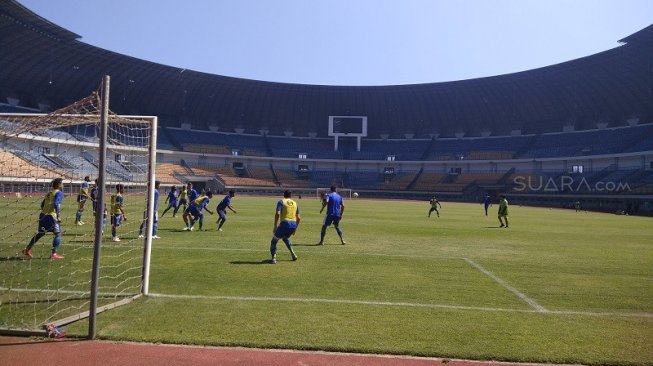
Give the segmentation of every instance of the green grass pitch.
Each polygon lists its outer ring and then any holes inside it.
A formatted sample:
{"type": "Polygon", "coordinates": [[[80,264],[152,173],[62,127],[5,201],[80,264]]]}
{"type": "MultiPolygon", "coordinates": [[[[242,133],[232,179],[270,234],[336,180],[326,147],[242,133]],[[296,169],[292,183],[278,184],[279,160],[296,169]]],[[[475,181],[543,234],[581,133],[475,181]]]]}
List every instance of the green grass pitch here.
{"type": "MultiPolygon", "coordinates": [[[[316,246],[323,216],[319,214],[319,201],[313,198],[296,199],[301,209],[302,223],[292,240],[300,260],[293,262],[282,241],[278,243],[277,265],[267,264],[276,197],[236,197],[232,202],[239,214],[229,213],[223,232],[216,232],[215,216],[206,215],[205,231],[184,232],[182,219],[168,214],[160,220],[159,236],[163,238],[153,241],[150,296],[98,315],[98,336],[106,339],[212,345],[223,345],[402,354],[456,358],[591,364],[653,364],[653,222],[648,218],[552,209],[511,206],[510,229],[499,229],[495,205],[486,218],[481,205],[443,202],[440,218],[427,218],[428,202],[356,199],[347,201],[342,226],[348,244],[341,246],[333,227],[328,230],[324,246],[316,246]]],[[[67,327],[68,333],[85,335],[87,324],[81,321],[67,327]]],[[[76,253],[66,246],[72,240],[64,236],[62,248],[68,264],[76,253]]],[[[139,219],[142,212],[130,212],[130,220],[139,219]]],[[[133,230],[124,234],[123,239],[138,235],[133,230]]],[[[209,208],[213,210],[221,197],[215,197],[209,208]]],[[[106,242],[104,251],[111,252],[111,243],[106,242]]]]}

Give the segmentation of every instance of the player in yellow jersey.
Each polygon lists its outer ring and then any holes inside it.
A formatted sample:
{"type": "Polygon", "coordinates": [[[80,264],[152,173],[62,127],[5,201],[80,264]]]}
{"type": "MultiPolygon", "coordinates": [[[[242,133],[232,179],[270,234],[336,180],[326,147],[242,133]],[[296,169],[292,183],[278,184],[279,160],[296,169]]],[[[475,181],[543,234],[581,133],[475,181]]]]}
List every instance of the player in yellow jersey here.
{"type": "Polygon", "coordinates": [[[110,202],[111,226],[111,231],[112,241],[117,242],[121,241],[117,234],[117,228],[121,225],[123,220],[127,221],[126,215],[123,209],[124,200],[122,195],[124,191],[124,184],[116,184],[116,194],[111,195],[110,202]]]}
{"type": "Polygon", "coordinates": [[[173,212],[173,217],[175,217],[180,207],[183,205],[182,215],[183,213],[187,209],[188,201],[188,192],[187,187],[186,185],[182,185],[181,189],[177,197],[178,199],[178,203],[174,211],[173,212]]]}
{"type": "Polygon", "coordinates": [[[195,221],[199,221],[199,226],[200,232],[202,229],[204,217],[203,210],[209,212],[213,216],[213,212],[208,209],[207,207],[210,202],[210,200],[213,196],[213,192],[209,191],[205,195],[199,196],[194,200],[190,204],[183,214],[182,217],[186,226],[183,230],[186,231],[193,231],[195,221]]]}
{"type": "Polygon", "coordinates": [[[296,231],[301,219],[298,205],[295,201],[291,199],[291,192],[287,190],[284,193],[284,198],[278,201],[275,213],[274,225],[273,230],[273,235],[270,246],[271,259],[270,263],[276,264],[276,257],[277,243],[280,239],[285,243],[291,254],[293,261],[296,261],[298,257],[293,250],[290,238],[296,231]]]}
{"type": "Polygon", "coordinates": [[[85,224],[81,220],[84,209],[85,203],[90,197],[89,192],[89,187],[90,177],[85,175],[83,182],[81,184],[80,191],[77,197],[78,206],[78,210],[76,214],[76,219],[75,221],[76,225],[81,225],[85,224]]]}
{"type": "Polygon", "coordinates": [[[503,228],[503,227],[507,228],[509,227],[508,218],[508,207],[509,205],[505,195],[500,195],[500,201],[498,213],[498,218],[500,222],[500,227],[503,228]],[[505,224],[504,226],[504,221],[502,220],[505,220],[505,224]]]}
{"type": "Polygon", "coordinates": [[[431,207],[428,213],[428,217],[430,218],[431,217],[431,213],[435,211],[437,215],[437,217],[440,217],[440,213],[438,209],[438,205],[441,209],[441,205],[436,196],[433,196],[430,200],[429,202],[431,207]]]}
{"type": "Polygon", "coordinates": [[[39,215],[39,220],[37,232],[22,253],[29,258],[33,257],[32,252],[32,248],[36,243],[40,239],[48,232],[52,232],[54,235],[50,259],[61,259],[65,258],[57,253],[59,247],[61,243],[61,228],[60,207],[64,197],[63,190],[63,178],[56,178],[51,182],[52,190],[47,193],[41,204],[41,212],[39,215]]]}

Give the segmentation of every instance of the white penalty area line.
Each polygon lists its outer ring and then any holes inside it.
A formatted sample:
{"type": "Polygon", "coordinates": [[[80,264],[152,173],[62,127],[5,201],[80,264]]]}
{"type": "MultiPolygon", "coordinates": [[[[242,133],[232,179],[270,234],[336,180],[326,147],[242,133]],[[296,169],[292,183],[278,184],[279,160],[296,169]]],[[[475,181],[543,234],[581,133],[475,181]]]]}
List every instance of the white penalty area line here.
{"type": "Polygon", "coordinates": [[[358,300],[313,298],[296,298],[274,297],[231,296],[188,295],[176,294],[150,293],[145,297],[181,300],[216,300],[239,301],[283,302],[308,303],[339,304],[379,306],[404,307],[409,308],[428,308],[458,310],[494,312],[517,313],[543,313],[557,315],[575,315],[588,316],[613,317],[653,318],[653,313],[627,313],[605,312],[563,311],[544,311],[521,309],[515,309],[492,307],[481,307],[441,304],[429,304],[419,303],[397,302],[368,301],[358,300]]]}
{"type": "Polygon", "coordinates": [[[503,280],[491,272],[487,270],[475,262],[468,258],[463,258],[464,260],[478,270],[494,280],[496,282],[507,290],[514,294],[523,301],[528,304],[535,309],[535,311],[543,313],[549,312],[542,306],[503,280]]]}
{"type": "MultiPolygon", "coordinates": [[[[458,305],[397,302],[368,301],[358,300],[312,298],[293,298],[271,297],[228,296],[187,295],[175,294],[149,293],[147,297],[169,299],[245,301],[291,302],[300,303],[348,304],[355,305],[384,306],[414,308],[425,308],[493,312],[516,313],[543,313],[557,315],[570,315],[607,317],[616,318],[620,317],[637,318],[648,318],[653,319],[653,313],[628,313],[606,312],[566,311],[562,310],[541,312],[536,310],[487,307],[466,306],[458,305]]],[[[30,293],[43,293],[51,295],[62,294],[85,296],[90,295],[90,291],[59,290],[31,288],[12,288],[0,287],[0,291],[30,293]]],[[[101,292],[97,295],[111,297],[128,297],[138,295],[135,293],[127,293],[123,292],[117,293],[105,292],[101,292]]]]}

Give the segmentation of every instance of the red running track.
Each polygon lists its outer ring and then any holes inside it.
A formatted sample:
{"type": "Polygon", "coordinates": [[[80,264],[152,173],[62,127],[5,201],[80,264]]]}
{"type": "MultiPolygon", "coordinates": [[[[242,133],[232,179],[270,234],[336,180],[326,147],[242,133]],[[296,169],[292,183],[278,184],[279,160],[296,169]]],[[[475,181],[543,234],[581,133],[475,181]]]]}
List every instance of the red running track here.
{"type": "Polygon", "coordinates": [[[58,340],[11,337],[0,337],[0,366],[15,366],[81,366],[106,365],[135,366],[190,365],[196,366],[215,365],[233,366],[250,365],[275,366],[288,365],[315,366],[416,366],[438,365],[457,366],[500,366],[525,365],[514,363],[484,362],[397,356],[304,351],[255,349],[247,348],[187,346],[138,343],[62,339],[58,340]]]}

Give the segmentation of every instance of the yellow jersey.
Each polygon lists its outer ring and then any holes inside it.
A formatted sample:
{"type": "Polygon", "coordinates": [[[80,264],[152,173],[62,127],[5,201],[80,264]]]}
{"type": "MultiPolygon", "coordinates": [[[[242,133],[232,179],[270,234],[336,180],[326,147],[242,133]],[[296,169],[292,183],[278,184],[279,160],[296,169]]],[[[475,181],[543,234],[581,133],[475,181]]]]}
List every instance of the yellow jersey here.
{"type": "Polygon", "coordinates": [[[50,215],[56,218],[58,215],[59,206],[63,198],[63,193],[58,189],[53,189],[52,191],[48,192],[42,202],[41,207],[41,213],[45,215],[50,215]]]}
{"type": "Polygon", "coordinates": [[[193,201],[194,204],[199,207],[203,205],[204,202],[203,202],[205,198],[207,198],[208,197],[204,195],[200,195],[198,198],[193,201]]]}
{"type": "Polygon", "coordinates": [[[121,208],[122,208],[123,203],[123,199],[122,195],[120,193],[111,195],[110,204],[110,211],[111,215],[122,214],[121,208]]]}
{"type": "Polygon", "coordinates": [[[81,185],[80,191],[80,195],[87,197],[89,196],[89,183],[87,182],[82,182],[81,185]]]}
{"type": "Polygon", "coordinates": [[[299,212],[298,206],[297,206],[296,202],[288,198],[284,198],[278,202],[277,206],[277,210],[280,214],[280,221],[290,221],[297,222],[297,215],[299,212]]]}

